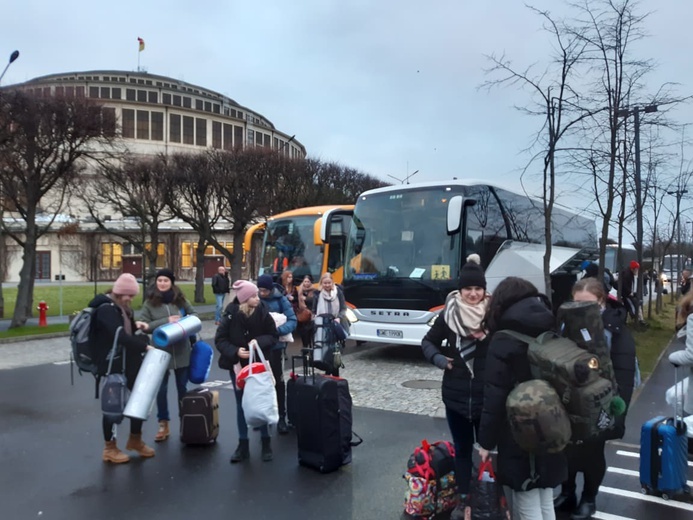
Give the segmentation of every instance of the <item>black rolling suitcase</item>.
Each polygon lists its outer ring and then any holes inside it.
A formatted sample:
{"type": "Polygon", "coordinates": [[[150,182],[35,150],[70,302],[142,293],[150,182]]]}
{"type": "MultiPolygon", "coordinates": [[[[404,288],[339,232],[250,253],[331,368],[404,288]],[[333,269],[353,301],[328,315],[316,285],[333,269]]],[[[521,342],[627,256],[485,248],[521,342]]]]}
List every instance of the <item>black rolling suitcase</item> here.
{"type": "Polygon", "coordinates": [[[305,354],[302,358],[304,369],[304,375],[293,378],[293,410],[298,443],[298,456],[299,464],[326,473],[336,470],[343,465],[351,463],[352,457],[352,448],[363,441],[357,436],[358,441],[352,443],[352,408],[352,402],[347,380],[338,377],[315,374],[314,369],[308,374],[309,357],[305,354]]]}
{"type": "Polygon", "coordinates": [[[186,393],[181,402],[180,432],[181,442],[188,444],[208,444],[216,441],[219,431],[219,392],[206,388],[196,388],[186,393]]]}

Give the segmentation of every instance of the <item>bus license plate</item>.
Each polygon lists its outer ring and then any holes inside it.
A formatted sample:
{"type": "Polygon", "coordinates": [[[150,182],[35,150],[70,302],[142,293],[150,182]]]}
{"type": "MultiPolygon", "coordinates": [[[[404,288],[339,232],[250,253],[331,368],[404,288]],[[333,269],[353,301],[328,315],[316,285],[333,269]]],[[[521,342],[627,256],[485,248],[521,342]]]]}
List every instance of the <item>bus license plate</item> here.
{"type": "Polygon", "coordinates": [[[387,338],[393,338],[402,339],[403,337],[403,333],[401,330],[381,329],[377,329],[377,335],[378,337],[387,338]]]}

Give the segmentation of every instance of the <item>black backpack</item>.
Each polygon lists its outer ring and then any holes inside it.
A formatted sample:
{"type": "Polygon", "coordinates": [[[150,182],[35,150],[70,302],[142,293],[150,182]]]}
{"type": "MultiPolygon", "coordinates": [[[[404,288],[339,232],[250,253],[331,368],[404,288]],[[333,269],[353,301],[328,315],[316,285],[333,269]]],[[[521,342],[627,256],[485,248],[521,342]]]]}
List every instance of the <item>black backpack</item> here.
{"type": "Polygon", "coordinates": [[[92,321],[96,314],[97,309],[105,305],[113,305],[113,303],[104,303],[96,307],[86,307],[79,312],[72,321],[69,326],[71,346],[71,380],[74,385],[74,376],[72,368],[75,363],[81,376],[84,373],[91,373],[95,379],[95,397],[98,398],[98,393],[100,378],[105,374],[103,370],[105,363],[107,352],[97,348],[93,339],[92,321]]]}

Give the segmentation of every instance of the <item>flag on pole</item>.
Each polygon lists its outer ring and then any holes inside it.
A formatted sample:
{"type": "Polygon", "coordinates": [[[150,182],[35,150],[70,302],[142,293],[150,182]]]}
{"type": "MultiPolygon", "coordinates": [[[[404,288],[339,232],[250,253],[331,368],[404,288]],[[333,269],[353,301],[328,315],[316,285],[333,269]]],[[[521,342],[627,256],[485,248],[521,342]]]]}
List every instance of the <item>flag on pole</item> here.
{"type": "Polygon", "coordinates": [[[143,51],[145,48],[145,43],[143,39],[139,37],[137,39],[139,43],[139,52],[143,51]]]}

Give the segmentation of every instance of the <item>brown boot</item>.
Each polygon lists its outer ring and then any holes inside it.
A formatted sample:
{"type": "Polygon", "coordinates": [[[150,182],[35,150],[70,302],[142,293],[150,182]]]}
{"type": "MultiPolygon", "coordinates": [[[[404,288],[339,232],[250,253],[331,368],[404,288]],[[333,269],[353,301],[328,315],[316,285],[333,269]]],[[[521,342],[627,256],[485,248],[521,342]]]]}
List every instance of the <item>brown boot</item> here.
{"type": "Polygon", "coordinates": [[[129,450],[135,451],[141,456],[139,457],[147,458],[155,456],[155,451],[149,447],[142,441],[141,434],[131,434],[126,445],[126,449],[129,450]]]}
{"type": "Polygon", "coordinates": [[[167,440],[170,434],[169,425],[169,421],[161,420],[159,423],[159,427],[157,433],[155,437],[155,442],[161,442],[167,440]]]}
{"type": "Polygon", "coordinates": [[[104,462],[110,462],[116,464],[126,463],[130,460],[129,456],[124,453],[118,449],[117,445],[115,440],[105,441],[105,446],[103,452],[102,458],[104,462]]]}

